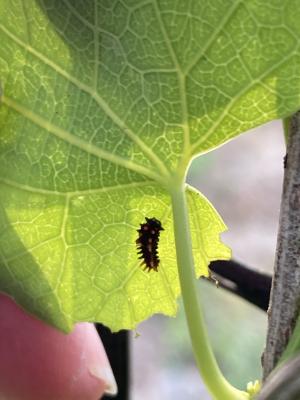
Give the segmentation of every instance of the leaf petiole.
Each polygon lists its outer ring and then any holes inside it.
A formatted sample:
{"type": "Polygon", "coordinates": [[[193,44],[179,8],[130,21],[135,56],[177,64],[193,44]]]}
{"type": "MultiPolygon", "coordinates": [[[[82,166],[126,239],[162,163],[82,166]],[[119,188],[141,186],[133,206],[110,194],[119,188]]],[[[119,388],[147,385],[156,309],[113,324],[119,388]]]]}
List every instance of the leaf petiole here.
{"type": "Polygon", "coordinates": [[[205,326],[201,306],[197,294],[197,290],[194,267],[187,209],[187,205],[184,185],[181,183],[176,183],[171,190],[174,227],[178,270],[182,295],[186,317],[194,354],[199,372],[207,388],[215,400],[250,400],[249,394],[234,387],[226,380],[218,366],[210,345],[207,332],[205,326]]]}

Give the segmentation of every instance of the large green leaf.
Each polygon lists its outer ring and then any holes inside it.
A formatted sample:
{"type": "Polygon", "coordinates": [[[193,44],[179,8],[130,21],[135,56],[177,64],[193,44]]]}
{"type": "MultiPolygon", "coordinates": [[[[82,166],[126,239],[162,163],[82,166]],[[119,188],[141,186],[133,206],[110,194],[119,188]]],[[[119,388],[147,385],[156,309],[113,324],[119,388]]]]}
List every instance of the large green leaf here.
{"type": "MultiPolygon", "coordinates": [[[[295,0],[280,1],[174,0],[141,1],[133,0],[25,0],[0,0],[0,75],[2,90],[0,113],[0,205],[0,261],[0,289],[10,294],[27,309],[66,331],[78,320],[95,320],[103,322],[114,330],[132,327],[156,311],[174,316],[179,288],[175,257],[171,206],[168,188],[174,175],[184,175],[192,157],[220,145],[243,131],[272,119],[287,116],[300,106],[300,53],[298,44],[300,35],[300,3],[295,0]],[[161,219],[164,228],[159,245],[160,264],[158,273],[147,273],[140,268],[136,253],[136,231],[147,216],[161,219]]],[[[229,250],[219,242],[219,234],[226,229],[216,212],[206,199],[190,189],[188,197],[194,252],[198,274],[207,275],[207,265],[212,259],[229,258],[229,250]]]]}

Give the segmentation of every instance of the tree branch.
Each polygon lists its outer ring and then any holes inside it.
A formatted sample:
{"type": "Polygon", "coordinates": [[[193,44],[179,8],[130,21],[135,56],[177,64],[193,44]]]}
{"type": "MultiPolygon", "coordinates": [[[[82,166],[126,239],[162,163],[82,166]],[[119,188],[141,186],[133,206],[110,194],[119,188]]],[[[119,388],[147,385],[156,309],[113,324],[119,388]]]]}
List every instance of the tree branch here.
{"type": "Polygon", "coordinates": [[[289,140],[287,152],[288,156],[285,171],[279,223],[279,230],[277,242],[274,277],[272,286],[270,308],[268,313],[269,317],[267,340],[266,347],[263,359],[264,380],[274,368],[286,346],[293,330],[299,313],[300,291],[300,112],[298,112],[291,118],[289,140]]]}

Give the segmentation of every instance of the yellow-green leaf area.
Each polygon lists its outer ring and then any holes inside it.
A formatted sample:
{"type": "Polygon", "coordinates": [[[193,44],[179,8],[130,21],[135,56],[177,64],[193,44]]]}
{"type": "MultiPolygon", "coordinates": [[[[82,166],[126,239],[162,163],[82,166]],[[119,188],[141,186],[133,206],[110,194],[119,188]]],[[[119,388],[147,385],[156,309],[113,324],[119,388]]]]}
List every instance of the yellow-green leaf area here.
{"type": "MultiPolygon", "coordinates": [[[[0,227],[0,289],[8,293],[30,311],[64,330],[69,330],[74,322],[82,320],[101,321],[115,330],[134,327],[140,321],[157,312],[174,315],[179,290],[169,192],[173,181],[184,176],[192,158],[218,146],[246,130],[275,118],[285,117],[300,107],[299,76],[300,60],[298,19],[300,4],[294,0],[277,1],[215,0],[122,0],[14,0],[0,0],[0,227]],[[159,245],[160,266],[158,272],[145,273],[140,266],[136,251],[136,231],[147,216],[162,220],[164,228],[159,245]]],[[[197,276],[207,274],[210,260],[230,257],[228,249],[220,243],[219,236],[226,226],[206,199],[189,188],[188,201],[197,276]]]]}
{"type": "MultiPolygon", "coordinates": [[[[163,313],[167,315],[175,315],[177,307],[176,300],[180,292],[174,250],[173,223],[169,195],[156,185],[149,182],[139,184],[131,184],[102,189],[91,192],[74,193],[62,196],[51,195],[23,187],[4,185],[0,195],[0,200],[5,213],[1,214],[2,238],[0,247],[2,258],[0,290],[8,292],[22,304],[25,297],[30,309],[48,321],[66,330],[72,322],[83,320],[103,322],[114,330],[134,328],[139,322],[154,313],[163,313]],[[138,258],[136,244],[137,230],[145,220],[145,216],[154,217],[160,220],[164,228],[158,247],[160,261],[159,270],[148,272],[144,271],[138,258]],[[53,303],[60,307],[58,315],[52,313],[53,303]],[[65,325],[60,325],[63,317],[65,325]]],[[[219,241],[219,234],[226,229],[219,216],[210,204],[201,194],[189,188],[188,195],[188,202],[197,276],[207,275],[207,264],[214,259],[229,258],[230,250],[219,241]]]]}

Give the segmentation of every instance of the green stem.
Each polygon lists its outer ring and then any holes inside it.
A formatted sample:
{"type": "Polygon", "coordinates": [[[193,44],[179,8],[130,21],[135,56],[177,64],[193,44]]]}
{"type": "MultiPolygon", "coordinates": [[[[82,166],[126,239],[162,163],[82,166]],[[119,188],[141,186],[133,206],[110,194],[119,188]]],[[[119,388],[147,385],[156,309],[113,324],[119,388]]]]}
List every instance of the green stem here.
{"type": "Polygon", "coordinates": [[[290,125],[291,117],[287,117],[282,120],[283,124],[284,134],[285,141],[285,145],[287,146],[289,138],[289,129],[290,125]]]}
{"type": "Polygon", "coordinates": [[[197,290],[189,227],[185,193],[185,189],[183,185],[179,184],[172,188],[172,197],[173,213],[177,260],[179,275],[184,306],[187,321],[194,354],[198,368],[203,380],[215,400],[249,400],[249,395],[245,392],[241,391],[232,386],[224,377],[219,368],[209,343],[201,308],[197,294],[197,290]]]}

